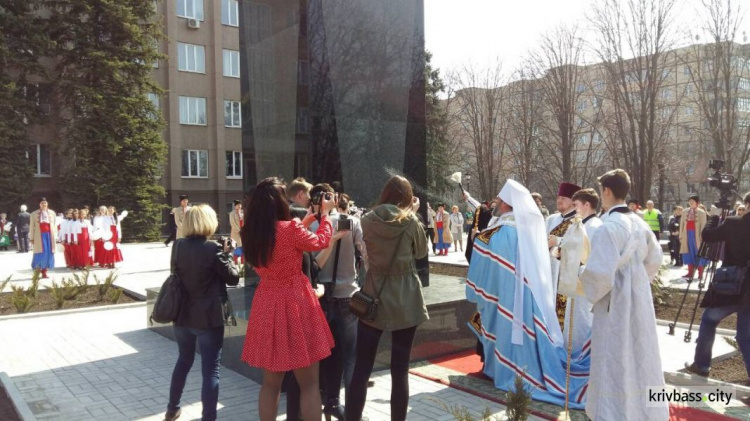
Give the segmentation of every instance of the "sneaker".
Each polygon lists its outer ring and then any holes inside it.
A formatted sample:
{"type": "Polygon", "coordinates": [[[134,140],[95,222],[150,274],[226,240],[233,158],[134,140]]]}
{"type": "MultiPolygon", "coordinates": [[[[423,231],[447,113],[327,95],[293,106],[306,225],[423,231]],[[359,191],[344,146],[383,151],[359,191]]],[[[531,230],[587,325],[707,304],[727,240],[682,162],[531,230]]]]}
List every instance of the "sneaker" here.
{"type": "Polygon", "coordinates": [[[695,362],[691,364],[685,363],[684,366],[686,371],[693,374],[704,377],[708,377],[709,373],[709,370],[703,370],[696,366],[695,362]]]}

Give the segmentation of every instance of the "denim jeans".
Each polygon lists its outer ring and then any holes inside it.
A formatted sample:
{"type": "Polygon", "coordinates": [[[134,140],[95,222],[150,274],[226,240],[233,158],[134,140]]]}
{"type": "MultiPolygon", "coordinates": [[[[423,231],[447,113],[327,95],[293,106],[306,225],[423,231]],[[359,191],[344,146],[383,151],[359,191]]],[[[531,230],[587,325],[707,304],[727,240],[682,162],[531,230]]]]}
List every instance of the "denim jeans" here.
{"type": "Polygon", "coordinates": [[[219,390],[219,370],[224,332],[224,326],[204,330],[175,326],[173,327],[179,350],[179,356],[172,375],[169,398],[168,410],[175,411],[180,407],[180,401],[186,381],[188,373],[192,367],[196,351],[196,339],[200,349],[202,366],[202,390],[201,395],[202,409],[202,421],[212,421],[216,419],[219,390]]]}
{"type": "Polygon", "coordinates": [[[748,375],[750,379],[750,307],[736,305],[729,306],[706,308],[702,316],[695,353],[694,362],[698,368],[705,370],[709,370],[712,356],[712,349],[715,339],[717,326],[723,319],[734,313],[738,313],[737,322],[737,332],[736,339],[743,357],[748,375]]]}
{"type": "Polygon", "coordinates": [[[355,364],[358,319],[349,309],[350,298],[344,299],[334,299],[329,306],[329,326],[334,338],[335,345],[330,356],[324,362],[325,370],[323,374],[326,378],[325,385],[324,404],[334,406],[340,404],[340,394],[342,378],[348,395],[355,364]]]}

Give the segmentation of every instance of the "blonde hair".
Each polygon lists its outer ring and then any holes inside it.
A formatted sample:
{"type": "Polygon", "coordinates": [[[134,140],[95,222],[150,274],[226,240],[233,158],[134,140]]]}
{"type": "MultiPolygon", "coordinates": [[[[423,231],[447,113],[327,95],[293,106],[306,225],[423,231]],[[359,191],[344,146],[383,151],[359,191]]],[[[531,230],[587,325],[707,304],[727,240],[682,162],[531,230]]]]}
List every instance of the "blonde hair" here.
{"type": "Polygon", "coordinates": [[[194,206],[187,210],[184,224],[186,237],[193,236],[211,237],[216,232],[218,224],[217,216],[214,210],[207,204],[199,204],[201,205],[194,206]]]}
{"type": "Polygon", "coordinates": [[[458,206],[457,205],[453,205],[451,208],[452,211],[457,210],[455,211],[459,210],[458,206]]]}

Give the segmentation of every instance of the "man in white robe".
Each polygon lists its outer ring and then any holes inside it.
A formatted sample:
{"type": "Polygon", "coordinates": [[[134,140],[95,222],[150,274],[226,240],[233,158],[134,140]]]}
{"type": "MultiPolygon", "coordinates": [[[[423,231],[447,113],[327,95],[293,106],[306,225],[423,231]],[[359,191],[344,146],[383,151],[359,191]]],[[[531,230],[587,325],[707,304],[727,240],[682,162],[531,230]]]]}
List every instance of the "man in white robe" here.
{"type": "Polygon", "coordinates": [[[594,421],[617,420],[664,421],[669,419],[668,403],[649,402],[649,389],[661,391],[664,384],[650,283],[657,273],[662,260],[662,251],[648,225],[625,205],[625,199],[630,189],[630,178],[625,171],[618,169],[609,172],[600,177],[603,204],[609,211],[602,224],[594,233],[591,242],[591,252],[580,279],[587,298],[593,305],[591,366],[586,413],[594,421]]]}
{"type": "MultiPolygon", "coordinates": [[[[548,236],[548,248],[552,256],[557,256],[563,237],[572,223],[576,213],[576,209],[573,204],[572,197],[581,187],[572,183],[562,182],[559,186],[556,204],[558,212],[549,216],[546,220],[546,228],[548,236]]],[[[556,311],[561,328],[563,327],[564,321],[567,297],[557,294],[560,272],[560,261],[556,258],[551,258],[551,276],[556,296],[556,311]]]]}

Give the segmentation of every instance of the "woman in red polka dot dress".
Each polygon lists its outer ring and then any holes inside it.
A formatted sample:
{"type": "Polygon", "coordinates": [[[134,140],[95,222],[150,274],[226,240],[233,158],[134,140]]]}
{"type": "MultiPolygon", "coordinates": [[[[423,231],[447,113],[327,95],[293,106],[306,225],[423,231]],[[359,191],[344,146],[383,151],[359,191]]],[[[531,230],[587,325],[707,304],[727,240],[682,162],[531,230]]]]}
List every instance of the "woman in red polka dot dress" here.
{"type": "Polygon", "coordinates": [[[260,182],[252,193],[241,233],[246,262],[252,266],[261,279],[253,300],[241,359],[252,366],[262,368],[263,382],[259,399],[260,421],[276,420],[281,385],[285,372],[293,371],[301,391],[301,414],[305,420],[321,420],[321,401],[318,379],[318,362],[331,354],[334,340],[310,282],[301,270],[303,251],[318,251],[328,248],[332,234],[332,227],[327,215],[334,206],[333,198],[323,198],[320,223],[316,233],[309,232],[307,228],[317,217],[310,213],[301,221],[291,218],[284,184],[278,178],[270,177],[260,182]]]}

